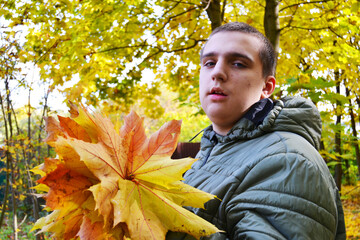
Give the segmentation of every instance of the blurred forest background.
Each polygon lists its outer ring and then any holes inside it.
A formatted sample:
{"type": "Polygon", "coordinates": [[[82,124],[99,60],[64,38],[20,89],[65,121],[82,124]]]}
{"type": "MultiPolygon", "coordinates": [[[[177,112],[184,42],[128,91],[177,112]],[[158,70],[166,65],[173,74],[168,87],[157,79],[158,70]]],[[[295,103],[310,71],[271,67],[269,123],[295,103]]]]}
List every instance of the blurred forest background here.
{"type": "MultiPolygon", "coordinates": [[[[278,54],[276,99],[289,95],[299,95],[312,100],[321,112],[323,127],[321,153],[328,165],[342,193],[349,239],[360,239],[360,185],[359,181],[360,163],[359,135],[360,113],[360,2],[356,0],[319,1],[315,0],[161,0],[73,0],[0,0],[0,159],[0,239],[39,239],[44,237],[29,233],[32,223],[45,213],[41,210],[42,200],[36,197],[34,187],[39,176],[32,173],[31,169],[43,162],[45,157],[54,157],[54,151],[42,141],[46,136],[43,117],[64,113],[68,100],[81,103],[102,111],[113,119],[120,120],[132,109],[145,117],[147,132],[152,132],[171,119],[183,119],[181,141],[188,141],[209,124],[200,107],[198,96],[199,51],[214,28],[231,21],[243,21],[259,29],[270,39],[278,54]]],[[[199,136],[192,141],[200,141],[199,136]]]]}

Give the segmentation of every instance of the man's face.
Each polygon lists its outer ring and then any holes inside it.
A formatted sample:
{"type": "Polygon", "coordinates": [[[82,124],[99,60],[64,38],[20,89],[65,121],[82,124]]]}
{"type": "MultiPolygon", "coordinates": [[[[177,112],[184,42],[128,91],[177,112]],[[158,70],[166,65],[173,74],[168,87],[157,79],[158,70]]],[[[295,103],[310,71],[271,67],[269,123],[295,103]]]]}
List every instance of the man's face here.
{"type": "Polygon", "coordinates": [[[202,107],[209,118],[212,121],[214,130],[221,135],[225,135],[232,127],[254,103],[267,96],[265,80],[262,74],[262,64],[259,57],[259,51],[262,43],[255,37],[248,34],[237,32],[225,32],[215,33],[205,45],[201,61],[200,82],[200,99],[202,107]]]}

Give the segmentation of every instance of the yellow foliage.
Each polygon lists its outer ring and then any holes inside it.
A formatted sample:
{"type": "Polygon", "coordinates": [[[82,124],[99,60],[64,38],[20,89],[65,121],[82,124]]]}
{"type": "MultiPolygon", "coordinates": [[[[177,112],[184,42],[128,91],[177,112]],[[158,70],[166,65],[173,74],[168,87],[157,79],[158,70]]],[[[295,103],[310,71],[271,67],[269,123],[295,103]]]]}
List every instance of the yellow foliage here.
{"type": "Polygon", "coordinates": [[[359,181],[356,186],[342,186],[342,201],[344,209],[347,239],[360,239],[360,181],[359,181]]]}

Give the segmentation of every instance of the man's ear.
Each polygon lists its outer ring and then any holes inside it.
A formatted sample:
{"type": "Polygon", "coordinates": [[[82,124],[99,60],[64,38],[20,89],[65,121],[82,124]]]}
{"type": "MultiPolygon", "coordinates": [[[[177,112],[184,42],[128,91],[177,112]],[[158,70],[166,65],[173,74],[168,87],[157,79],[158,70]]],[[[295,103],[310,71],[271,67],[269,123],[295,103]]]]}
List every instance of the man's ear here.
{"type": "Polygon", "coordinates": [[[268,76],[266,79],[264,87],[262,90],[261,99],[270,97],[273,92],[275,88],[276,80],[274,76],[268,76]]]}

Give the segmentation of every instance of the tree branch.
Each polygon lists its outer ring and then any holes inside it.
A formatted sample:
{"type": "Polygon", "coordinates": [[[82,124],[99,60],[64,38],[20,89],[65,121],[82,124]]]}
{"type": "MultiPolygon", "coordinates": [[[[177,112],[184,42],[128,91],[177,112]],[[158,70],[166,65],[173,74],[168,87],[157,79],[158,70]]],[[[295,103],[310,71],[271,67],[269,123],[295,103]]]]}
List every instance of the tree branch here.
{"type": "Polygon", "coordinates": [[[294,26],[289,25],[285,26],[279,30],[281,31],[287,28],[292,28],[306,30],[310,31],[308,30],[314,31],[321,30],[330,29],[330,27],[313,28],[310,28],[295,26],[294,26]]]}
{"type": "Polygon", "coordinates": [[[205,12],[209,7],[212,0],[208,0],[207,4],[206,2],[206,7],[204,9],[205,12]]]}
{"type": "Polygon", "coordinates": [[[62,42],[67,41],[72,39],[68,38],[67,38],[63,40],[60,40],[60,38],[56,40],[52,46],[47,49],[45,53],[40,56],[39,57],[39,58],[34,61],[34,64],[36,64],[49,53],[51,49],[56,48],[59,43],[62,42]]]}
{"type": "Polygon", "coordinates": [[[221,20],[223,23],[224,19],[225,9],[227,2],[227,0],[224,0],[222,5],[221,16],[221,20]]]}
{"type": "Polygon", "coordinates": [[[323,0],[321,1],[303,2],[289,5],[279,10],[279,12],[281,12],[286,9],[289,8],[295,7],[296,6],[308,4],[312,4],[321,3],[327,2],[330,0],[323,0]]]}
{"type": "MultiPolygon", "coordinates": [[[[335,32],[335,30],[330,27],[329,26],[329,30],[339,38],[342,39],[344,39],[343,36],[342,36],[335,32]]],[[[360,51],[360,49],[358,49],[358,48],[347,41],[345,41],[346,44],[351,47],[355,49],[360,51]]]]}
{"type": "Polygon", "coordinates": [[[193,48],[199,43],[197,42],[203,41],[207,41],[204,39],[205,40],[191,39],[195,42],[193,44],[182,48],[179,48],[171,50],[165,50],[158,47],[156,47],[157,50],[158,51],[146,57],[142,62],[142,63],[161,53],[171,53],[183,51],[193,48]]]}
{"type": "MultiPolygon", "coordinates": [[[[166,27],[167,24],[169,24],[169,22],[175,18],[187,13],[196,9],[196,7],[192,7],[194,8],[189,8],[189,9],[185,11],[175,15],[169,17],[165,23],[160,29],[156,30],[153,34],[155,36],[157,34],[166,27]]],[[[165,15],[164,13],[163,16],[165,15]]]]}

